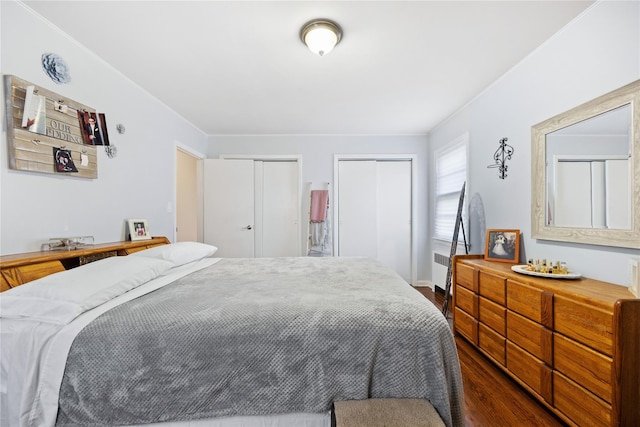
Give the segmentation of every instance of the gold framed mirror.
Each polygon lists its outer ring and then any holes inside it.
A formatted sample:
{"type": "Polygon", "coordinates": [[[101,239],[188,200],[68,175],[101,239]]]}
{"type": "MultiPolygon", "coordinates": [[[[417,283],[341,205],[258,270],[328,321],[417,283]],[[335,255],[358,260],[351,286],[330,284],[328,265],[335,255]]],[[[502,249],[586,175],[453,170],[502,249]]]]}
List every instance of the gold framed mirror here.
{"type": "Polygon", "coordinates": [[[533,126],[532,135],[532,238],[588,244],[633,248],[640,248],[640,80],[638,80],[533,126]]]}

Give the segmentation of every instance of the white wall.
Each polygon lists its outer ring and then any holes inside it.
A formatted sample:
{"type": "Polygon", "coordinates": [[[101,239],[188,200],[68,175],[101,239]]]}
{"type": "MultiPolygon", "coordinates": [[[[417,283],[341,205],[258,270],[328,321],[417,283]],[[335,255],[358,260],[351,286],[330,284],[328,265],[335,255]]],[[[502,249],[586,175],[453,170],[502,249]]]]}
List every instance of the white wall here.
{"type": "Polygon", "coordinates": [[[427,279],[429,266],[425,263],[427,246],[428,218],[424,215],[427,211],[427,139],[426,135],[402,136],[347,136],[325,135],[308,136],[298,135],[280,135],[276,136],[210,136],[208,158],[216,158],[223,154],[279,155],[290,154],[302,155],[303,183],[319,184],[329,181],[333,186],[333,154],[417,154],[417,209],[418,213],[417,224],[417,277],[419,281],[427,279]]]}
{"type": "MultiPolygon", "coordinates": [[[[470,132],[470,178],[468,184],[468,195],[479,193],[483,201],[487,228],[517,228],[523,233],[524,252],[521,259],[540,258],[566,261],[570,267],[589,277],[628,286],[628,258],[640,256],[640,250],[626,249],[538,240],[531,239],[531,126],[553,116],[640,78],[640,1],[606,1],[597,3],[576,19],[430,134],[430,153],[465,132],[470,132]],[[509,137],[508,142],[515,150],[512,161],[508,161],[508,177],[504,180],[497,178],[497,169],[487,169],[502,137],[509,137]]],[[[430,200],[433,200],[433,187],[430,185],[430,200]]]]}
{"type": "Polygon", "coordinates": [[[1,40],[0,68],[3,75],[12,74],[105,113],[110,142],[118,148],[118,157],[111,159],[98,147],[98,178],[94,180],[8,170],[4,101],[1,108],[2,122],[0,161],[0,254],[7,254],[38,250],[50,237],[93,235],[96,243],[123,240],[125,218],[147,218],[152,235],[174,236],[174,212],[168,213],[168,203],[173,208],[175,201],[175,146],[177,141],[200,152],[206,152],[207,136],[97,57],[91,50],[99,53],[99,46],[83,47],[21,4],[3,0],[0,4],[1,40]],[[40,64],[41,55],[46,52],[57,53],[68,63],[72,81],[67,84],[56,84],[45,75],[40,64]],[[120,136],[115,129],[117,122],[126,125],[126,133],[120,136]]]}
{"type": "MultiPolygon", "coordinates": [[[[433,150],[469,130],[471,142],[469,196],[477,192],[483,198],[488,228],[519,228],[523,233],[525,257],[541,257],[564,260],[587,276],[622,284],[627,284],[627,259],[640,256],[640,251],[536,240],[530,239],[530,127],[536,123],[639,78],[640,74],[640,3],[606,1],[595,5],[426,137],[422,136],[268,136],[206,137],[196,128],[99,59],[92,51],[99,52],[99,47],[84,47],[18,3],[3,0],[0,4],[0,69],[3,74],[12,74],[54,91],[106,114],[111,143],[118,147],[119,155],[112,160],[98,149],[98,179],[90,180],[10,170],[7,165],[6,125],[3,120],[0,149],[0,255],[36,250],[50,237],[81,235],[94,235],[97,243],[124,239],[124,219],[131,217],[148,218],[152,234],[174,236],[174,214],[166,210],[175,200],[175,144],[180,143],[213,157],[224,154],[301,154],[303,158],[303,182],[332,182],[333,153],[416,153],[418,157],[418,280],[430,279],[431,227],[432,205],[428,203],[433,176],[429,173],[433,150]],[[39,58],[43,52],[54,52],[63,57],[71,67],[72,82],[64,85],[56,85],[42,71],[39,58]],[[506,180],[498,180],[495,169],[487,169],[499,140],[506,136],[516,150],[506,180]],[[127,133],[121,136],[114,130],[117,122],[127,126],[127,133]]],[[[0,113],[5,115],[3,102],[0,113]]]]}

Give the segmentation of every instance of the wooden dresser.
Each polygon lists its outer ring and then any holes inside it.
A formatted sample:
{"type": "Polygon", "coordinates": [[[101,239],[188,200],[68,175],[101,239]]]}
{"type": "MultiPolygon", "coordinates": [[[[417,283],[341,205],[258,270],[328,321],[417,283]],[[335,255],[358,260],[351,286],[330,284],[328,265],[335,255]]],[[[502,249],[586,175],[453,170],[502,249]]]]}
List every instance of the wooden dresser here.
{"type": "Polygon", "coordinates": [[[72,268],[100,259],[112,256],[121,256],[156,246],[170,243],[166,237],[155,237],[150,240],[128,241],[88,245],[76,250],[68,250],[44,251],[0,256],[0,292],[5,291],[11,288],[45,276],[72,268]]]}
{"type": "Polygon", "coordinates": [[[483,260],[481,255],[454,256],[453,267],[453,315],[455,333],[465,338],[548,408],[570,425],[583,426],[635,426],[640,424],[640,299],[636,299],[627,288],[586,278],[575,280],[550,279],[518,274],[511,270],[511,264],[483,260]]]}

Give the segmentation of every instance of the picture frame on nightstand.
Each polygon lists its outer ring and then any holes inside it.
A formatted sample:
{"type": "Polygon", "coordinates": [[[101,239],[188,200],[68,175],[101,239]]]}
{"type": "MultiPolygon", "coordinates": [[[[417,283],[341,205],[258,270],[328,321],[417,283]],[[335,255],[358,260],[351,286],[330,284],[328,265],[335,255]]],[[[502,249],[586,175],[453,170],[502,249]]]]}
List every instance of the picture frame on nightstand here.
{"type": "Polygon", "coordinates": [[[131,241],[146,240],[150,240],[152,237],[150,233],[148,223],[146,219],[128,219],[128,225],[129,237],[131,241]]]}

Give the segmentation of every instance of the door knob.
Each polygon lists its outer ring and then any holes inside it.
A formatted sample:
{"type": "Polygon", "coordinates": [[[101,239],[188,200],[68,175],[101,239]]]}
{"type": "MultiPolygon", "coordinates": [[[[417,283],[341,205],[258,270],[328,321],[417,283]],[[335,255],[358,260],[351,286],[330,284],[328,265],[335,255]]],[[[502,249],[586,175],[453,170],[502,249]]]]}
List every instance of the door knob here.
{"type": "Polygon", "coordinates": [[[243,228],[246,228],[244,229],[250,230],[253,228],[251,227],[253,226],[249,225],[243,228]]]}

